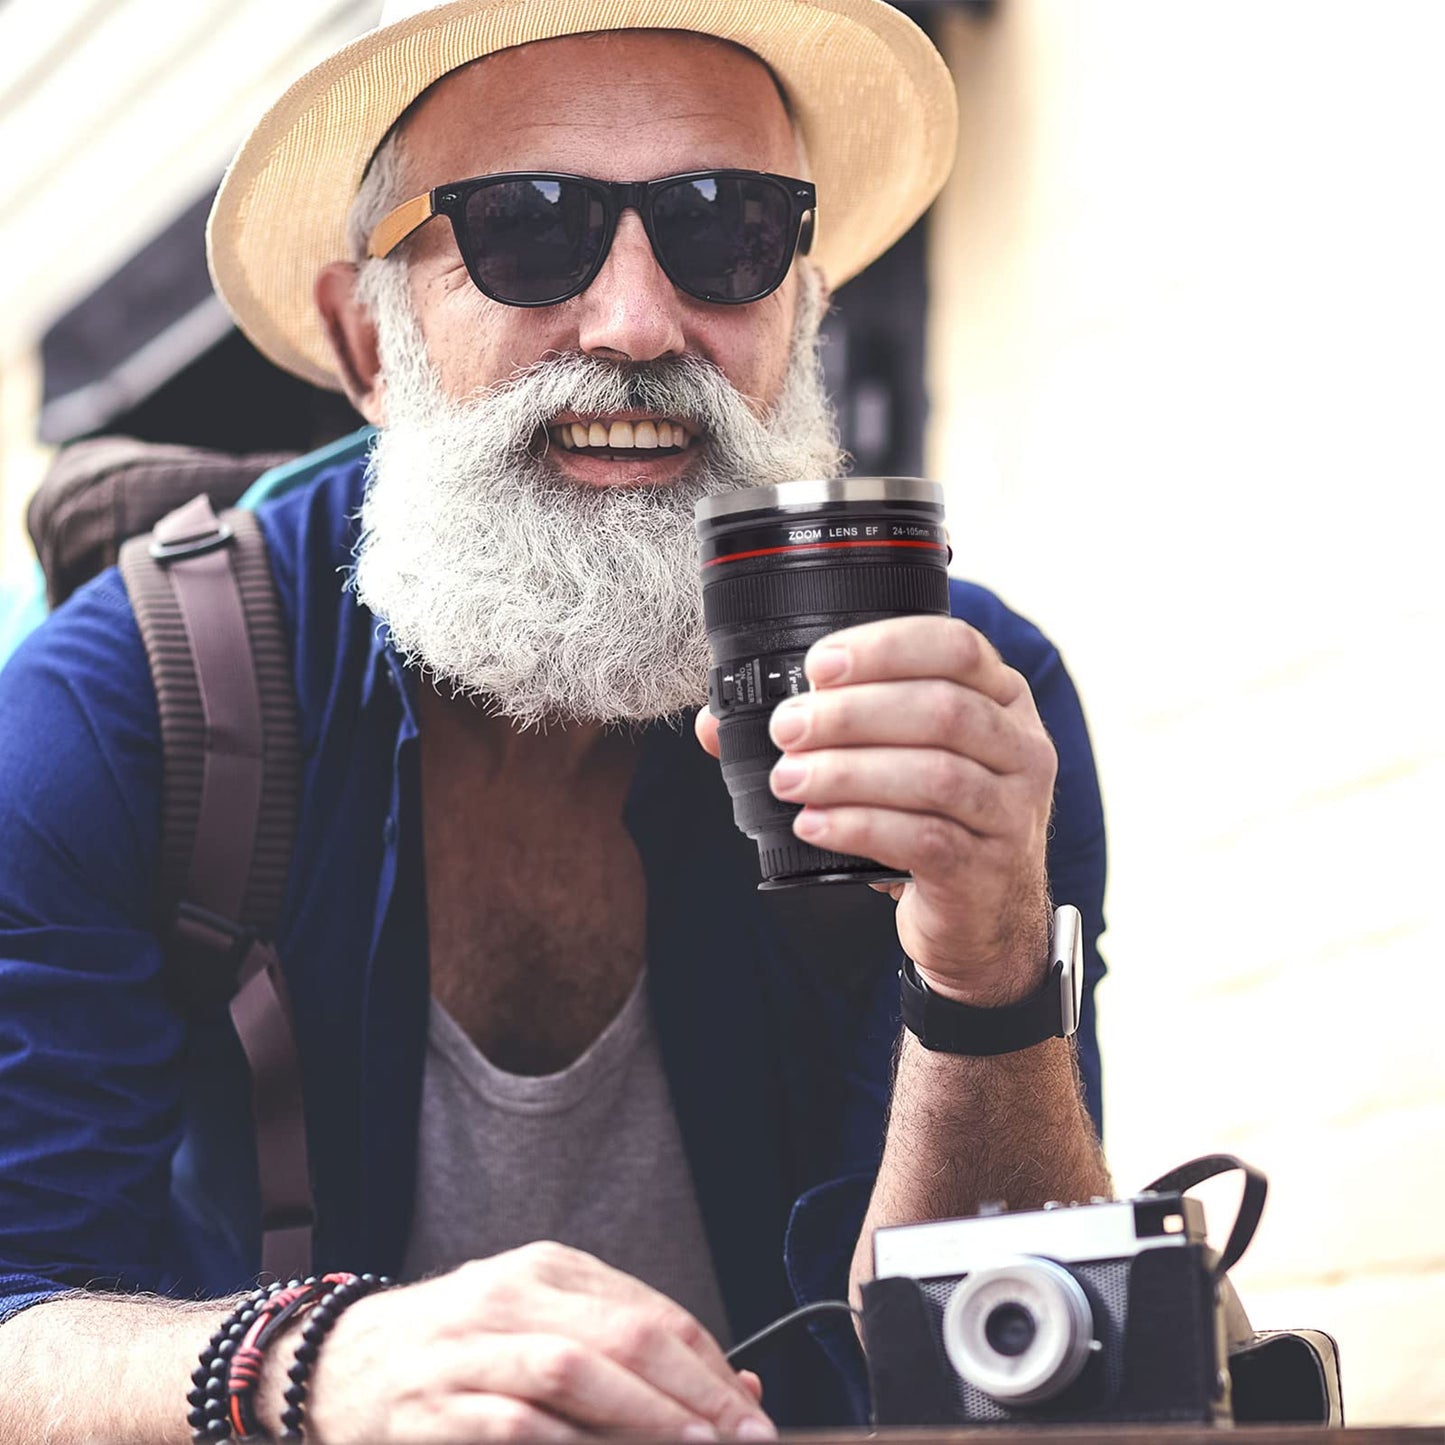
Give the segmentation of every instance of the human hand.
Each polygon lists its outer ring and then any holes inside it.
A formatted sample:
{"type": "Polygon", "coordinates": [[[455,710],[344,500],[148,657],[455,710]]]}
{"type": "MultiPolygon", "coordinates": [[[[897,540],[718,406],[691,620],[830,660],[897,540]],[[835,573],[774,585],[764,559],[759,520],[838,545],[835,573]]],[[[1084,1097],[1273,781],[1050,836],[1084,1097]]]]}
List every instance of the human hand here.
{"type": "MultiPolygon", "coordinates": [[[[804,806],[793,823],[798,837],[816,846],[866,857],[914,875],[911,883],[878,886],[896,899],[899,942],[931,987],[949,996],[984,1005],[1008,1002],[1038,988],[1046,967],[1049,928],[1045,850],[1058,759],[1023,676],[1005,664],[983,634],[958,619],[912,615],[870,623],[831,634],[810,648],[804,666],[813,691],[780,702],[771,718],[771,736],[784,755],[771,774],[775,796],[804,806]]],[[[717,757],[717,722],[705,708],[695,723],[700,742],[717,757]]]]}
{"type": "Polygon", "coordinates": [[[756,1375],[735,1373],[708,1332],[681,1307],[649,1287],[580,1251],[545,1241],[472,1263],[427,1282],[364,1297],[341,1315],[316,1360],[307,1412],[308,1436],[323,1445],[483,1441],[499,1439],[569,1440],[592,1430],[657,1431],[682,1439],[767,1439],[777,1433],[760,1409],[761,1387],[756,1375]]]}

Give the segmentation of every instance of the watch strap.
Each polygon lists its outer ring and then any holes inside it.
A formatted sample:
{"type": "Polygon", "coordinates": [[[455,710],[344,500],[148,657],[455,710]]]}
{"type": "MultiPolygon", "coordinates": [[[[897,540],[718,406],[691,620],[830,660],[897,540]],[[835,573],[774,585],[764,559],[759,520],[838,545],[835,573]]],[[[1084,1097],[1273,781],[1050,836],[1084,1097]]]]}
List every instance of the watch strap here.
{"type": "Polygon", "coordinates": [[[1040,989],[1023,999],[997,1007],[979,1007],[952,1000],[927,989],[911,959],[905,958],[899,974],[903,1023],[930,1050],[974,1057],[988,1057],[1021,1051],[1053,1037],[1065,1037],[1061,986],[1063,963],[1055,962],[1040,989]]]}

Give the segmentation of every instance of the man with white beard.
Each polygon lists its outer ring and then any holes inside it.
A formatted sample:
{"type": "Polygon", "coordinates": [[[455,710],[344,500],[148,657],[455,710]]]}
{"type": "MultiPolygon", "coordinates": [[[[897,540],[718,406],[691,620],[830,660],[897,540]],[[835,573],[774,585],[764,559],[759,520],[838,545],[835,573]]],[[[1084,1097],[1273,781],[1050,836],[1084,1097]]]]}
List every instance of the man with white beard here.
{"type": "MultiPolygon", "coordinates": [[[[320,1270],[394,1273],[400,1287],[298,1282],[294,1316],[250,1350],[243,1290],[258,1265],[255,1185],[234,1042],[214,1020],[183,1023],[161,990],[153,919],[160,753],[145,655],[114,573],[82,592],[26,645],[0,679],[8,735],[0,755],[0,1014],[14,1046],[0,1060],[0,1385],[8,1441],[176,1441],[256,1424],[325,1442],[565,1438],[600,1428],[748,1439],[857,1414],[860,1382],[846,1335],[734,1373],[721,1349],[802,1301],[858,1292],[877,1225],[1109,1191],[1071,1040],[1052,1036],[998,1057],[928,1048],[898,1026],[897,958],[805,960],[790,953],[762,902],[714,763],[677,725],[702,703],[705,661],[690,523],[696,497],[839,469],[814,345],[825,295],[895,239],[938,191],[952,150],[952,83],[922,35],[877,0],[537,0],[412,8],[297,82],[241,149],[218,199],[210,233],[217,285],[250,336],[283,366],[341,387],[381,432],[369,465],[339,465],[261,515],[279,591],[294,632],[294,673],[307,757],[299,836],[280,937],[305,1071],[320,1270]]],[[[1055,651],[987,592],[956,583],[954,618],[908,618],[838,633],[809,652],[810,693],[776,712],[774,792],[800,804],[798,835],[913,873],[893,894],[898,942],[939,1004],[1006,1013],[1050,986],[1050,892],[1084,909],[1092,983],[1102,919],[1102,820],[1078,703],[1055,651]]],[[[1096,1092],[1097,1060],[1088,1010],[1077,1048],[1096,1092]]],[[[697,739],[716,756],[716,724],[701,710],[697,739]]]]}

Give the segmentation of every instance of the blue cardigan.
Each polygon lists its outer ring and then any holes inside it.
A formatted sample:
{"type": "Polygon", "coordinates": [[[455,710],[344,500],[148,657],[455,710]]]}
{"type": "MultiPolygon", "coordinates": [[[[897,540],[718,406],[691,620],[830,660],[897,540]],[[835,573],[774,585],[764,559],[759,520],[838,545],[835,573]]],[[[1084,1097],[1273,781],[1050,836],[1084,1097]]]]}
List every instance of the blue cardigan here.
{"type": "MultiPolygon", "coordinates": [[[[243,1060],[223,1010],[183,1020],[167,1001],[151,911],[159,843],[161,756],[156,705],[144,651],[123,586],[113,569],[92,582],[19,646],[0,679],[0,1322],[63,1287],[88,1286],[208,1298],[241,1288],[260,1266],[254,1158],[243,1060]]],[[[686,724],[648,729],[625,813],[648,880],[648,989],[663,1057],[734,1337],[740,1339],[802,1301],[840,1296],[880,1151],[898,1018],[891,902],[862,888],[759,894],[755,847],[734,829],[726,787],[686,724]]],[[[409,1229],[429,990],[414,682],[339,577],[352,552],[365,462],[351,459],[260,510],[282,604],[294,630],[296,683],[306,764],[297,848],[278,942],[296,1010],[319,1215],[318,1265],[395,1273],[409,1229]]],[[[1099,1067],[1093,1013],[1105,867],[1103,822],[1092,754],[1074,687],[1051,643],[985,589],[953,581],[952,610],[980,628],[1028,679],[1061,758],[1049,868],[1055,899],[1077,903],[1085,916],[1087,980],[1079,1049],[1089,1106],[1099,1119],[1099,1067]]],[[[862,1390],[848,1331],[818,1331],[840,1372],[806,1338],[781,1346],[763,1367],[771,1413],[790,1426],[857,1419],[862,1390]]]]}

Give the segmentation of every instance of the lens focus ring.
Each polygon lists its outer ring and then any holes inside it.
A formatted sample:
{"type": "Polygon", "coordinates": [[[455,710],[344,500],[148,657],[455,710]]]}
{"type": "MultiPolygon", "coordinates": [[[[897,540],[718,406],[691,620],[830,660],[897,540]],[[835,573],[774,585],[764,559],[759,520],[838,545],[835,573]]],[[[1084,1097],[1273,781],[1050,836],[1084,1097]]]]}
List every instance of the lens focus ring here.
{"type": "Polygon", "coordinates": [[[769,768],[781,753],[770,737],[771,712],[758,710],[740,714],[728,719],[728,753],[730,761],[740,764],[763,758],[769,759],[769,768]]]}
{"type": "Polygon", "coordinates": [[[720,628],[778,618],[863,611],[884,613],[946,611],[948,607],[947,574],[934,565],[854,566],[820,566],[788,571],[761,571],[711,581],[704,591],[704,617],[708,628],[720,628]]]}

